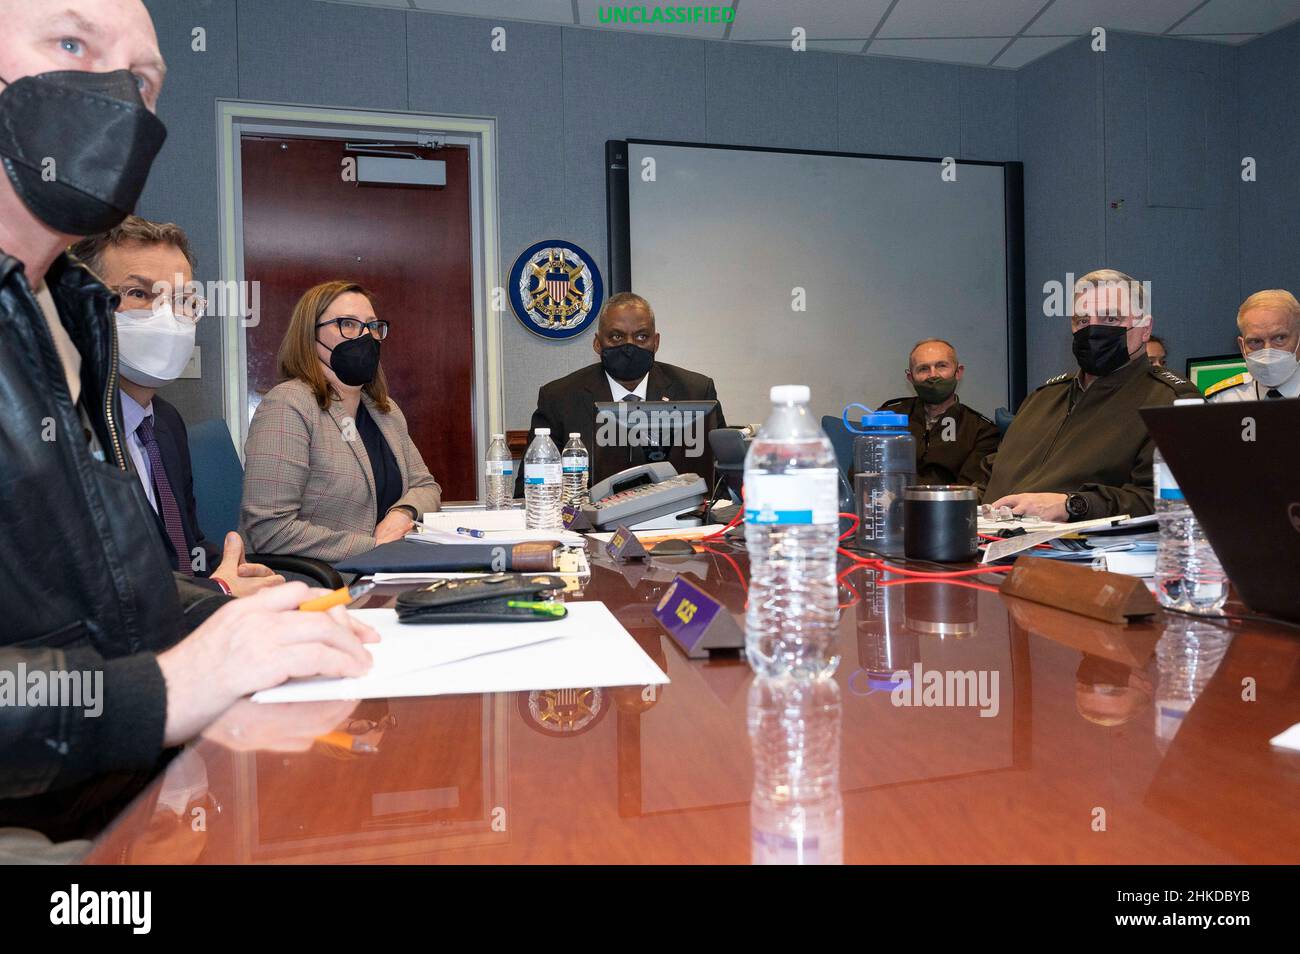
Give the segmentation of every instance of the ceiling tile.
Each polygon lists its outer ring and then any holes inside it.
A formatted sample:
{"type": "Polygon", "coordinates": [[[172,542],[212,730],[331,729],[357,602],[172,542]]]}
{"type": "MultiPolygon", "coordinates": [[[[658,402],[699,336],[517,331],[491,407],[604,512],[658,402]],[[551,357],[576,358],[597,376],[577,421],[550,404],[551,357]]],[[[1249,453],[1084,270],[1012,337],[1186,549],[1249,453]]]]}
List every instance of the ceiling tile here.
{"type": "Polygon", "coordinates": [[[991,65],[1013,69],[1017,69],[1077,39],[1076,37],[1020,37],[991,65]]]}
{"type": "MultiPolygon", "coordinates": [[[[678,23],[602,22],[601,17],[602,10],[607,18],[612,16],[613,8],[621,8],[631,11],[669,9],[678,6],[675,2],[662,4],[633,2],[626,0],[579,0],[580,24],[584,26],[624,30],[631,32],[651,34],[669,34],[704,39],[723,39],[727,24],[720,22],[678,23]]],[[[721,0],[715,0],[712,4],[704,5],[704,9],[714,6],[728,6],[721,0]]]]}
{"type": "Polygon", "coordinates": [[[1203,0],[1057,0],[1024,32],[1028,36],[1061,35],[1083,35],[1098,26],[1144,33],[1162,33],[1197,6],[1203,0]]]}
{"type": "Polygon", "coordinates": [[[1177,35],[1190,34],[1221,34],[1262,33],[1271,31],[1286,25],[1300,18],[1300,0],[1211,0],[1208,4],[1185,21],[1174,31],[1177,35]]]}
{"type": "Polygon", "coordinates": [[[1009,37],[994,38],[944,39],[878,39],[872,42],[868,50],[869,55],[895,56],[944,62],[983,65],[988,63],[1008,41],[1009,37]]]}
{"type": "Polygon", "coordinates": [[[350,5],[393,7],[404,9],[410,9],[410,4],[405,0],[326,0],[326,2],[344,3],[350,5]]]}
{"type": "Polygon", "coordinates": [[[1177,35],[1179,39],[1197,40],[1224,43],[1232,45],[1240,45],[1257,38],[1260,34],[1247,33],[1243,34],[1211,34],[1207,35],[1195,34],[1179,34],[1170,35],[1177,35]]]}
{"type": "Polygon", "coordinates": [[[808,37],[833,38],[866,38],[871,36],[889,6],[889,0],[841,0],[837,3],[820,0],[787,0],[777,3],[759,3],[752,0],[741,0],[730,36],[732,40],[775,39],[789,37],[793,27],[798,26],[805,28],[808,37]]]}
{"type": "Polygon", "coordinates": [[[568,0],[413,0],[419,10],[459,15],[467,15],[573,24],[572,3],[568,0]]]}
{"type": "Polygon", "coordinates": [[[958,2],[951,0],[899,0],[877,36],[883,38],[949,37],[1006,37],[1014,35],[1042,8],[1045,0],[985,0],[958,2]]]}

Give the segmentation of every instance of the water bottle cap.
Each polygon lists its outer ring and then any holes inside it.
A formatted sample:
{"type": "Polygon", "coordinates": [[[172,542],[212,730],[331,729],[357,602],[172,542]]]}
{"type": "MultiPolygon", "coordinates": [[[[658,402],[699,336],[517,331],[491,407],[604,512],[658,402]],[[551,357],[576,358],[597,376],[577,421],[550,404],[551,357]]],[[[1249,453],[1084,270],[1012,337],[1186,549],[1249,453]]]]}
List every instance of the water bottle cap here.
{"type": "Polygon", "coordinates": [[[860,426],[876,429],[906,429],[908,424],[908,416],[893,412],[886,412],[876,411],[863,416],[860,426]]]}
{"type": "Polygon", "coordinates": [[[551,432],[549,428],[539,427],[540,428],[535,428],[534,432],[535,436],[549,436],[551,432]]]}
{"type": "Polygon", "coordinates": [[[571,438],[577,438],[581,437],[580,432],[570,432],[568,436],[571,438]]]}
{"type": "Polygon", "coordinates": [[[770,387],[770,399],[773,404],[780,404],[798,403],[807,404],[810,399],[810,387],[805,385],[781,385],[770,387]]]}
{"type": "Polygon", "coordinates": [[[506,435],[502,434],[492,434],[491,437],[492,440],[504,440],[506,435]]]}
{"type": "Polygon", "coordinates": [[[1195,405],[1205,404],[1204,398],[1188,397],[1190,398],[1179,398],[1174,401],[1174,406],[1195,405]]]}

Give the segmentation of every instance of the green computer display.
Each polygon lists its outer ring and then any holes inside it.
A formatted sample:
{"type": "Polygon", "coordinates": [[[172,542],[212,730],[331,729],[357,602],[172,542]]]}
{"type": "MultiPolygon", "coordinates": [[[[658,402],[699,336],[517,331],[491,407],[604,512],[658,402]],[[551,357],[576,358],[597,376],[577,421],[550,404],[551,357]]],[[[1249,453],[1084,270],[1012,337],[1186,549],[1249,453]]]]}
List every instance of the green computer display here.
{"type": "Polygon", "coordinates": [[[1220,381],[1247,371],[1247,365],[1239,353],[1223,355],[1198,357],[1188,359],[1186,376],[1189,381],[1204,393],[1207,389],[1220,381]]]}

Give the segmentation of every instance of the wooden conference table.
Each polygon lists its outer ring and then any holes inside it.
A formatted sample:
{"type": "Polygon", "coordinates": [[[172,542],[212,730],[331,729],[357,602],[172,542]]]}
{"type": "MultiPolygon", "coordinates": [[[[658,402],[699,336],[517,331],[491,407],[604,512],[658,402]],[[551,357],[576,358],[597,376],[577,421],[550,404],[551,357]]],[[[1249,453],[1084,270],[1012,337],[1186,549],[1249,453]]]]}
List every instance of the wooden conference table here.
{"type": "MultiPolygon", "coordinates": [[[[838,784],[843,803],[842,856],[847,863],[1295,863],[1300,860],[1300,755],[1270,748],[1268,739],[1300,720],[1300,636],[1269,625],[1222,626],[1170,616],[1127,627],[1107,625],[979,588],[944,582],[880,585],[899,578],[855,568],[841,579],[838,784]],[[887,673],[921,668],[998,673],[997,691],[980,707],[893,705],[887,673]]],[[[748,569],[744,548],[718,542],[713,551],[618,567],[593,550],[592,578],[575,599],[603,600],[672,681],[667,685],[266,706],[241,703],[170,765],[96,841],[88,860],[95,863],[749,863],[755,838],[750,809],[754,773],[748,724],[752,675],[743,658],[688,661],[650,615],[674,574],[688,571],[740,618],[748,569]],[[311,740],[351,720],[352,732],[369,731],[376,752],[352,752],[311,740]]],[[[360,606],[388,606],[401,586],[372,590],[360,606]]],[[[778,729],[763,738],[768,755],[801,734],[778,729]]]]}

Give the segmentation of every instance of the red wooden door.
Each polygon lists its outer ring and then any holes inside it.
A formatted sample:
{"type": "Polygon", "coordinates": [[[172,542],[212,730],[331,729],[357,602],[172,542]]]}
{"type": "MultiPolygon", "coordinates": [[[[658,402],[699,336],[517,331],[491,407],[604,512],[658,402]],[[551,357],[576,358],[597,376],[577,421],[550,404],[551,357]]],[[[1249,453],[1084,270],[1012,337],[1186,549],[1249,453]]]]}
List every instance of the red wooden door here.
{"type": "Polygon", "coordinates": [[[447,184],[442,188],[360,184],[342,177],[345,141],[244,135],[241,140],[244,278],[260,282],[260,321],[246,331],[248,389],[259,396],[279,382],[276,355],[296,301],[310,286],[339,278],[358,282],[374,293],[376,316],[392,322],[380,354],[392,395],[405,414],[414,441],[448,501],[477,497],[477,466],[473,422],[474,358],[469,156],[465,147],[425,148],[401,146],[401,151],[445,161],[447,184]]]}

